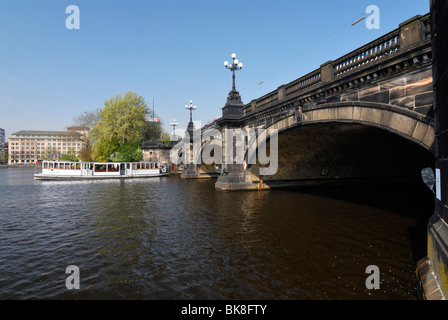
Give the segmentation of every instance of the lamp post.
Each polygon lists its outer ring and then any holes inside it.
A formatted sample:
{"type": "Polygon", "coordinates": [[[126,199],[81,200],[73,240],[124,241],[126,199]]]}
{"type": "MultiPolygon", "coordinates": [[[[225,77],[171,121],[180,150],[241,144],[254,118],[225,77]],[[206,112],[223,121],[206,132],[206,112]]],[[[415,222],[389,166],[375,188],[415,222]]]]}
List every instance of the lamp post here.
{"type": "Polygon", "coordinates": [[[185,105],[185,108],[188,110],[190,110],[190,121],[188,124],[187,129],[187,133],[188,133],[190,137],[190,141],[193,141],[194,127],[194,125],[192,119],[192,111],[197,109],[197,106],[193,105],[193,103],[191,99],[189,105],[185,105]]]}
{"type": "Polygon", "coordinates": [[[173,139],[174,139],[176,135],[175,134],[175,129],[177,125],[178,127],[178,124],[174,118],[173,121],[169,124],[173,127],[172,138],[173,139]]]}
{"type": "Polygon", "coordinates": [[[190,105],[185,105],[185,108],[188,110],[190,110],[190,123],[192,123],[192,110],[194,110],[198,107],[194,105],[193,104],[191,99],[190,101],[190,105]]]}
{"type": "Polygon", "coordinates": [[[231,56],[233,61],[230,63],[227,61],[224,62],[224,64],[225,68],[230,70],[232,73],[232,91],[235,92],[236,92],[235,80],[235,71],[240,70],[243,68],[243,63],[236,59],[236,55],[234,52],[231,56]]]}
{"type": "Polygon", "coordinates": [[[222,110],[223,110],[223,119],[238,119],[242,117],[244,113],[244,105],[242,101],[239,93],[236,89],[235,80],[235,72],[243,68],[243,63],[238,60],[235,53],[231,54],[232,62],[224,61],[224,67],[232,72],[232,90],[229,92],[226,103],[222,110]]]}

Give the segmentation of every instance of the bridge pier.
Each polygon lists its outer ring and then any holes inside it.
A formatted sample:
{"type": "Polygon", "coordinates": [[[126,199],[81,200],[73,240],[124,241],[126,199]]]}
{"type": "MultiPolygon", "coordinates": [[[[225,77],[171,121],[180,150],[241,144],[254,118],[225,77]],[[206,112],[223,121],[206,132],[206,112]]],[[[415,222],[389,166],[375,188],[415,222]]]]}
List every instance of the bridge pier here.
{"type": "Polygon", "coordinates": [[[199,174],[198,165],[194,164],[187,164],[184,169],[181,175],[181,178],[190,179],[194,179],[199,177],[199,174]]]}
{"type": "Polygon", "coordinates": [[[219,176],[215,184],[215,188],[219,190],[229,190],[233,191],[250,190],[257,190],[259,186],[252,182],[252,175],[250,170],[244,169],[244,166],[241,164],[230,164],[226,166],[226,172],[220,175],[219,176]]]}
{"type": "Polygon", "coordinates": [[[431,22],[433,61],[434,95],[434,108],[436,153],[435,211],[428,224],[427,231],[427,257],[420,260],[417,266],[417,273],[420,281],[423,297],[429,300],[445,300],[448,296],[448,95],[445,90],[448,85],[448,65],[446,59],[448,48],[446,44],[446,32],[448,32],[448,23],[446,19],[448,12],[448,3],[443,0],[431,0],[431,22]]]}
{"type": "Polygon", "coordinates": [[[202,172],[201,169],[201,165],[195,164],[187,164],[181,175],[181,178],[188,179],[208,179],[217,178],[219,174],[220,173],[214,172],[208,172],[210,171],[202,172]]]}

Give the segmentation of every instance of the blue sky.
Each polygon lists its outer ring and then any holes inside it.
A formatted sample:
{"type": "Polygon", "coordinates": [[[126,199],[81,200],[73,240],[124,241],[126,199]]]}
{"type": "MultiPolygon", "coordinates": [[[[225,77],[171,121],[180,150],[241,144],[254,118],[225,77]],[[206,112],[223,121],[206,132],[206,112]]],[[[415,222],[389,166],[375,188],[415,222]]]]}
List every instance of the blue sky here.
{"type": "Polygon", "coordinates": [[[416,15],[429,13],[429,0],[315,0],[311,1],[291,0],[241,0],[235,1],[199,0],[0,0],[0,128],[5,128],[7,136],[19,130],[63,130],[72,124],[72,119],[83,112],[103,108],[105,99],[130,90],[141,94],[162,120],[167,131],[171,131],[170,123],[174,117],[183,131],[189,120],[189,112],[184,108],[191,98],[198,109],[193,112],[193,119],[204,124],[220,116],[231,86],[231,72],[224,68],[223,62],[230,59],[234,51],[245,67],[236,74],[236,85],[244,104],[304,75],[330,60],[334,60],[396,28],[399,24],[416,15]],[[363,21],[354,26],[350,25],[363,16],[369,4],[380,7],[380,30],[369,30],[363,21]],[[65,11],[68,5],[77,5],[80,11],[80,29],[67,30],[65,23],[68,15],[65,11]]]}

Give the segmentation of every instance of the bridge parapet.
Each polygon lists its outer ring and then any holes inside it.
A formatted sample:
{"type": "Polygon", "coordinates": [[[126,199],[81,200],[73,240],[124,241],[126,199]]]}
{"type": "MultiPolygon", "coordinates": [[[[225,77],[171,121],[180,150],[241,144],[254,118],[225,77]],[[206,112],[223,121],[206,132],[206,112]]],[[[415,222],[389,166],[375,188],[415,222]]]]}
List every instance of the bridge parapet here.
{"type": "MultiPolygon", "coordinates": [[[[399,39],[400,35],[400,29],[396,29],[388,34],[356,50],[332,62],[332,66],[335,78],[340,77],[347,73],[367,65],[380,59],[396,53],[400,51],[400,43],[399,39]]],[[[333,79],[327,77],[326,82],[333,79]]]]}

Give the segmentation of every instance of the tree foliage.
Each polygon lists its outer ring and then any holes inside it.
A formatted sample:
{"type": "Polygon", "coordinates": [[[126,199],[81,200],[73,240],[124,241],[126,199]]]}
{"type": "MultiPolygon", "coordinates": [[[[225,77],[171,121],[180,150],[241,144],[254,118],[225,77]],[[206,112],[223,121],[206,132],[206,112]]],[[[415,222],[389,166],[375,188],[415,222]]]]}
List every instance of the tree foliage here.
{"type": "Polygon", "coordinates": [[[161,125],[161,123],[156,122],[146,121],[144,132],[143,140],[148,142],[153,141],[159,141],[163,135],[164,131],[161,125]]]}
{"type": "Polygon", "coordinates": [[[78,158],[82,161],[86,162],[90,162],[93,161],[93,152],[91,148],[90,143],[89,145],[85,145],[79,152],[78,158]]]}
{"type": "Polygon", "coordinates": [[[133,143],[139,140],[142,140],[147,116],[149,111],[147,105],[142,97],[133,92],[128,91],[124,96],[124,97],[120,94],[105,101],[105,106],[99,113],[100,119],[92,129],[92,135],[94,142],[115,138],[120,144],[133,143]]]}
{"type": "Polygon", "coordinates": [[[89,137],[85,143],[85,147],[80,151],[79,158],[84,161],[93,161],[104,162],[108,161],[121,162],[133,162],[142,160],[142,151],[141,146],[143,141],[158,141],[169,136],[163,129],[161,123],[153,122],[148,119],[148,116],[152,117],[157,117],[154,113],[150,111],[143,97],[132,91],[128,91],[125,95],[119,94],[105,101],[103,109],[85,112],[73,119],[74,124],[91,129],[89,137]]]}
{"type": "Polygon", "coordinates": [[[117,138],[113,137],[104,137],[100,139],[102,140],[95,140],[95,142],[93,146],[93,152],[92,157],[94,161],[101,162],[106,162],[111,160],[111,156],[120,146],[120,145],[117,138]]]}
{"type": "Polygon", "coordinates": [[[141,147],[141,143],[137,142],[138,143],[131,144],[121,145],[112,156],[111,160],[115,162],[137,162],[142,160],[143,153],[141,147]]]}
{"type": "Polygon", "coordinates": [[[74,161],[74,162],[78,161],[78,156],[77,158],[76,152],[73,148],[69,148],[65,154],[61,154],[60,160],[69,161],[74,161]]]}
{"type": "Polygon", "coordinates": [[[105,101],[105,107],[98,112],[99,120],[92,129],[91,136],[93,141],[92,146],[93,153],[92,156],[95,161],[141,161],[141,143],[145,136],[145,131],[147,124],[147,117],[149,110],[142,96],[138,95],[137,93],[128,91],[124,96],[120,94],[105,101]],[[140,149],[140,154],[137,150],[140,149]]]}

